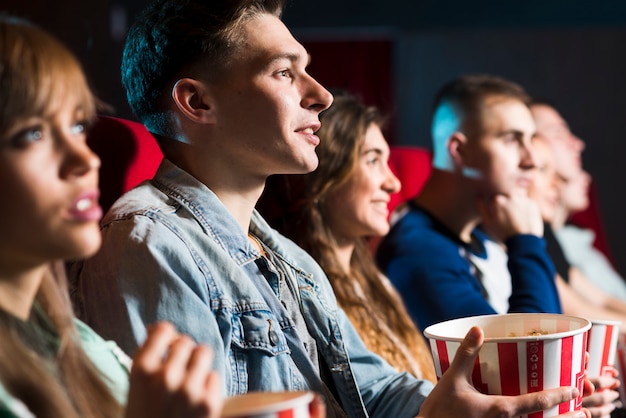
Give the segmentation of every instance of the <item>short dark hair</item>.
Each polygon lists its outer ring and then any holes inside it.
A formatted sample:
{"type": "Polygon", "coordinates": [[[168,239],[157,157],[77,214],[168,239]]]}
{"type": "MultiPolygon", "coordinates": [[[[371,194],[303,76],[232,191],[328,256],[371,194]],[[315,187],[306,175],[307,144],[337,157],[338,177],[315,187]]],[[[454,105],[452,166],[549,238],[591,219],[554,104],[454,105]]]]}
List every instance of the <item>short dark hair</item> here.
{"type": "Polygon", "coordinates": [[[181,72],[201,68],[205,77],[210,80],[215,79],[228,64],[236,50],[242,44],[241,25],[250,19],[260,14],[267,13],[280,17],[283,8],[284,0],[156,0],[144,10],[129,31],[123,53],[121,69],[122,81],[130,107],[138,118],[149,128],[158,132],[168,128],[163,116],[167,105],[167,98],[174,82],[182,76],[181,72]]]}
{"type": "Polygon", "coordinates": [[[481,128],[480,124],[483,107],[486,100],[493,97],[501,97],[505,99],[516,99],[529,106],[530,98],[523,88],[518,84],[495,75],[483,74],[475,74],[462,76],[444,85],[436,95],[433,106],[433,116],[441,105],[450,105],[461,122],[460,127],[465,132],[481,128]]]}

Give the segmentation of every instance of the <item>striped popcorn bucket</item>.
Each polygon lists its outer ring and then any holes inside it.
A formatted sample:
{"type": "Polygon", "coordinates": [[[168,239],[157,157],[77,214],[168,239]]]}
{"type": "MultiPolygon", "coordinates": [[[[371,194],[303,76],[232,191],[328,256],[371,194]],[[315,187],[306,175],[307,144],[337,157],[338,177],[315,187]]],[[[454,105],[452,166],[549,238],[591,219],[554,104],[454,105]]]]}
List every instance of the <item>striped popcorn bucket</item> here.
{"type": "Polygon", "coordinates": [[[497,395],[518,395],[563,386],[573,386],[579,389],[580,396],[572,401],[564,403],[545,411],[528,414],[520,417],[537,418],[552,417],[569,411],[581,409],[587,342],[587,333],[591,325],[589,320],[582,318],[556,314],[538,314],[532,313],[476,316],[451,320],[435,324],[425,329],[424,333],[429,340],[438,378],[447,370],[462,340],[472,326],[480,326],[484,331],[485,339],[472,373],[472,381],[475,388],[483,393],[497,395]]]}
{"type": "Polygon", "coordinates": [[[620,333],[618,336],[616,363],[615,365],[619,373],[618,379],[619,379],[621,384],[618,388],[620,395],[620,400],[622,404],[626,405],[626,379],[624,378],[626,375],[626,334],[620,333]]]}
{"type": "Polygon", "coordinates": [[[303,391],[294,391],[292,392],[251,392],[246,394],[230,397],[225,400],[222,418],[310,418],[309,406],[314,398],[313,392],[303,391]]]}
{"type": "Polygon", "coordinates": [[[589,332],[588,343],[589,360],[587,366],[587,377],[598,377],[607,375],[612,376],[608,369],[615,366],[618,340],[620,321],[596,320],[591,319],[592,326],[589,332]]]}

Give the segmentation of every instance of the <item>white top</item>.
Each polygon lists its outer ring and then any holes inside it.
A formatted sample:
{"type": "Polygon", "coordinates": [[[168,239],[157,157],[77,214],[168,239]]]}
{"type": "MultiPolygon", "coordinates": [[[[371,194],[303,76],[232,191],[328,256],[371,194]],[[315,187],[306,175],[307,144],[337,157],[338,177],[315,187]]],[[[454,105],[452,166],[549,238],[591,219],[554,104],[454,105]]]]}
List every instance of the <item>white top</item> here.
{"type": "Polygon", "coordinates": [[[579,269],[587,278],[591,282],[606,292],[611,294],[616,298],[626,302],[626,283],[619,273],[615,269],[607,258],[603,253],[593,246],[595,235],[593,231],[588,229],[584,229],[573,225],[566,225],[558,230],[554,231],[556,238],[561,246],[568,262],[573,266],[579,269]]]}
{"type": "Polygon", "coordinates": [[[485,259],[469,253],[469,258],[474,265],[482,274],[482,283],[487,293],[487,301],[497,313],[503,314],[508,312],[509,308],[509,302],[512,292],[512,281],[510,273],[508,269],[508,257],[506,252],[503,247],[493,241],[487,239],[483,242],[487,255],[485,259]]]}

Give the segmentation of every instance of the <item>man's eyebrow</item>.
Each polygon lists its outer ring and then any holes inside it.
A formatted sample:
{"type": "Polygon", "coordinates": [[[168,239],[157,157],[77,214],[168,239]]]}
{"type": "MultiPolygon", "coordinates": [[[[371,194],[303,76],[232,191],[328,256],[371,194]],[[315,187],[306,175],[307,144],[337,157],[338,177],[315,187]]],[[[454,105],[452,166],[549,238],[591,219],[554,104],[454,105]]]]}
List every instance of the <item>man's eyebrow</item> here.
{"type": "MultiPolygon", "coordinates": [[[[285,53],[281,53],[270,56],[268,62],[271,63],[279,60],[286,59],[292,62],[296,62],[302,59],[304,59],[303,58],[302,54],[298,53],[286,52],[285,53]]],[[[309,55],[307,52],[306,57],[306,65],[310,64],[311,58],[310,53],[309,55]]]]}
{"type": "Polygon", "coordinates": [[[498,131],[498,136],[501,136],[509,134],[519,135],[523,135],[524,134],[523,131],[513,128],[512,129],[508,129],[502,130],[499,132],[498,131]]]}

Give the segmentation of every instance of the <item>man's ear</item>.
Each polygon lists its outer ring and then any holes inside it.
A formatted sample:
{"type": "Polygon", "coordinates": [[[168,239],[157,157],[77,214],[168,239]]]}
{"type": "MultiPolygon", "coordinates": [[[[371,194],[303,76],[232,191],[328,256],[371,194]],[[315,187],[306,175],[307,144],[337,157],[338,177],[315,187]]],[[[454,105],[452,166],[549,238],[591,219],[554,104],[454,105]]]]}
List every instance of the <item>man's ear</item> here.
{"type": "Polygon", "coordinates": [[[467,137],[462,133],[457,131],[452,134],[448,140],[447,145],[447,149],[451,159],[456,167],[461,167],[465,166],[466,151],[467,143],[467,137]]]}
{"type": "Polygon", "coordinates": [[[180,111],[188,118],[198,123],[215,123],[214,107],[212,103],[209,88],[206,83],[195,79],[187,78],[182,78],[176,82],[172,89],[172,99],[180,111]]]}

